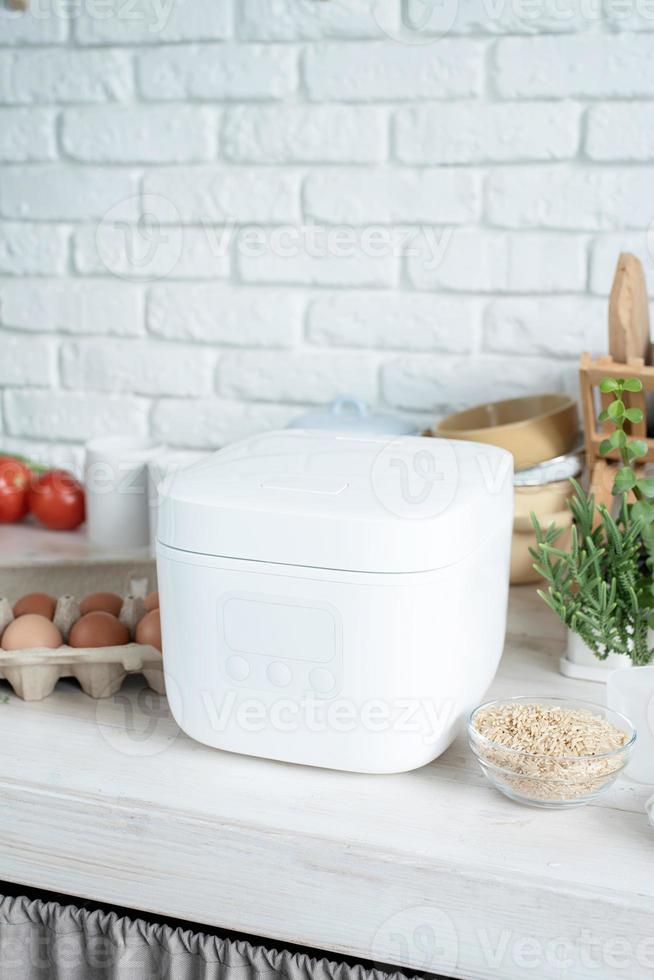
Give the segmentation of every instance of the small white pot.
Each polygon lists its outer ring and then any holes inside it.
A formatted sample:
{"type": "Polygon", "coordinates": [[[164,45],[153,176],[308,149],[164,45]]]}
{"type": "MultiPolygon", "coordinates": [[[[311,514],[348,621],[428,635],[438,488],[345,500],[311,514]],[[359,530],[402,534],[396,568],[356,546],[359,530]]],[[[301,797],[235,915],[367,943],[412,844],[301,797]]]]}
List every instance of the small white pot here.
{"type": "Polygon", "coordinates": [[[560,671],[563,675],[573,678],[606,683],[609,676],[613,671],[619,671],[632,666],[631,660],[626,656],[621,654],[610,653],[605,660],[599,660],[578,634],[568,630],[566,653],[560,660],[560,671]]]}
{"type": "MultiPolygon", "coordinates": [[[[627,769],[627,775],[635,781],[654,785],[654,665],[634,667],[631,671],[618,670],[609,674],[607,681],[607,706],[624,714],[637,729],[637,739],[627,769]]],[[[648,803],[650,819],[653,817],[652,806],[654,802],[653,798],[648,803]]]]}

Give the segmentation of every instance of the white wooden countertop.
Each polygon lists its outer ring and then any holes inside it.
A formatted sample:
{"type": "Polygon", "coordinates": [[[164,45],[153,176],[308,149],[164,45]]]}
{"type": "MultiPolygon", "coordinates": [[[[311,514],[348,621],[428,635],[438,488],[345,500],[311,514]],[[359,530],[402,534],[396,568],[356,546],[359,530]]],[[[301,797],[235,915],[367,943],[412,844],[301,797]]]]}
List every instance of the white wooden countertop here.
{"type": "MultiPolygon", "coordinates": [[[[364,777],[234,756],[194,743],[179,732],[168,714],[138,682],[115,699],[93,702],[71,682],[62,681],[53,696],[40,703],[24,703],[0,688],[0,876],[6,880],[238,931],[459,978],[577,978],[647,980],[654,974],[654,834],[642,808],[648,789],[624,780],[597,804],[561,812],[524,807],[502,797],[484,780],[461,737],[436,763],[410,774],[364,777]]],[[[563,631],[530,588],[512,591],[507,649],[491,693],[499,695],[564,693],[602,702],[602,686],[562,678],[557,670],[563,631]]]]}
{"type": "Polygon", "coordinates": [[[58,593],[86,594],[90,592],[109,589],[124,593],[131,579],[145,577],[154,586],[155,576],[154,561],[149,548],[142,547],[133,549],[102,548],[94,545],[88,540],[84,527],[71,531],[51,531],[38,527],[28,519],[16,525],[0,525],[0,596],[6,595],[14,599],[30,591],[51,591],[55,572],[58,593]]]}
{"type": "Polygon", "coordinates": [[[27,520],[20,523],[0,526],[0,565],[13,567],[41,565],[52,565],[126,561],[142,559],[147,560],[151,559],[150,549],[146,547],[116,549],[97,546],[88,540],[84,526],[74,531],[48,531],[27,520]]]}

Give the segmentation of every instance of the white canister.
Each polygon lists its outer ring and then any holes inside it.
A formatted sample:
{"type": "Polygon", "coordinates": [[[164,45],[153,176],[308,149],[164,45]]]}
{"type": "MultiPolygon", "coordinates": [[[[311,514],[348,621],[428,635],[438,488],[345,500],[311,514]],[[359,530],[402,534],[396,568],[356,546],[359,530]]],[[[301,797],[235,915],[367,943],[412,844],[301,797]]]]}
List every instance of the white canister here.
{"type": "Polygon", "coordinates": [[[161,445],[147,438],[119,435],[95,439],[86,444],[85,475],[88,538],[95,544],[106,547],[129,549],[147,547],[150,542],[147,467],[148,462],[164,452],[161,445]]]}
{"type": "Polygon", "coordinates": [[[636,728],[638,735],[627,769],[627,775],[635,781],[654,785],[654,665],[635,667],[629,671],[618,670],[609,674],[607,681],[607,706],[625,715],[636,728]]]}

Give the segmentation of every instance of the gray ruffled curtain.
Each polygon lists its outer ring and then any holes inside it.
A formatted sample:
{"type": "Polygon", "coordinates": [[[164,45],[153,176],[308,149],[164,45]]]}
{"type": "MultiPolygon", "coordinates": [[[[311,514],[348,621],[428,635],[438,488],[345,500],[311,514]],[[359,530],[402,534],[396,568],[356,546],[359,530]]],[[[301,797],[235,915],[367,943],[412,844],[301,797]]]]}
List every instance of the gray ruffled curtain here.
{"type": "Polygon", "coordinates": [[[19,897],[1,897],[0,902],[0,979],[5,980],[256,980],[403,980],[402,976],[312,957],[301,953],[271,950],[242,941],[234,941],[106,913],[19,897]]]}

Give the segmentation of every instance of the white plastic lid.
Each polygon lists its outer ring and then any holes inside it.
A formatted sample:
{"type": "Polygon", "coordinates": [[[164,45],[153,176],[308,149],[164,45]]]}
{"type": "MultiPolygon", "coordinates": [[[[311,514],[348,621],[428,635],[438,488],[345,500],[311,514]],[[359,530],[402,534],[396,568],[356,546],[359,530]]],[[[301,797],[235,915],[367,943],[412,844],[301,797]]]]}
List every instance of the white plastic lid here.
{"type": "Polygon", "coordinates": [[[336,399],[324,410],[311,412],[290,422],[288,428],[317,429],[388,435],[417,435],[419,431],[416,425],[400,417],[371,412],[365,402],[354,396],[346,395],[336,399]]]}
{"type": "Polygon", "coordinates": [[[370,572],[409,572],[440,568],[460,560],[503,527],[510,528],[513,502],[513,459],[510,453],[496,447],[471,442],[419,437],[392,437],[303,430],[288,430],[260,435],[226,448],[174,475],[160,487],[159,541],[169,547],[201,554],[293,565],[370,572]]]}

